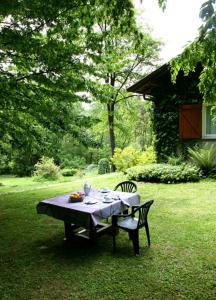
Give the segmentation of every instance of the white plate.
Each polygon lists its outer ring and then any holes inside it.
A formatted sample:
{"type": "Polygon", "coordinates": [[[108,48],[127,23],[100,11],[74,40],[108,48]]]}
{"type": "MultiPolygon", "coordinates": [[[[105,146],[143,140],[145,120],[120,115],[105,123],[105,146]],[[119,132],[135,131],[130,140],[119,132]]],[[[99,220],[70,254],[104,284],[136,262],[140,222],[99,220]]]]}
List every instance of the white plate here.
{"type": "Polygon", "coordinates": [[[99,201],[93,200],[89,200],[84,202],[86,204],[95,204],[99,201]]]}
{"type": "Polygon", "coordinates": [[[105,199],[104,198],[103,203],[112,203],[113,201],[113,199],[105,199]]]}
{"type": "Polygon", "coordinates": [[[110,192],[110,190],[101,190],[102,193],[106,193],[110,192]]]}

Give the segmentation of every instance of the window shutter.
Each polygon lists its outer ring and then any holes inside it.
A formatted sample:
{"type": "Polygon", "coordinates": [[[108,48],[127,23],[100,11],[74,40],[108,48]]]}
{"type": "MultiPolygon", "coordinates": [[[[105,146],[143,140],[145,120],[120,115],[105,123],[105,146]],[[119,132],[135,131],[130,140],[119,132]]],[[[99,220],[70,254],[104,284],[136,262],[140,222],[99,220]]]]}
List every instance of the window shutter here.
{"type": "Polygon", "coordinates": [[[200,104],[195,104],[191,105],[181,105],[179,109],[179,128],[180,138],[183,139],[200,139],[202,136],[202,105],[200,104]]]}

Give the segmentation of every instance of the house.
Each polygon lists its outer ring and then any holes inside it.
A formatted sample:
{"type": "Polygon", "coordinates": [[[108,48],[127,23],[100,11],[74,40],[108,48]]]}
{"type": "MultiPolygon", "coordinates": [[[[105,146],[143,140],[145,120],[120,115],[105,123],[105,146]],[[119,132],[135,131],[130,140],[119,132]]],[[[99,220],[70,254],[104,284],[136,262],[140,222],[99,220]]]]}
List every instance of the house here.
{"type": "Polygon", "coordinates": [[[186,77],[182,71],[180,71],[174,84],[171,78],[171,69],[168,63],[162,66],[129,88],[128,91],[138,94],[142,94],[145,100],[153,101],[153,123],[156,137],[156,141],[155,145],[158,158],[163,160],[169,156],[175,155],[179,152],[185,153],[188,146],[208,141],[216,141],[216,125],[214,125],[211,113],[211,107],[204,104],[202,95],[199,91],[198,87],[199,81],[199,77],[202,70],[201,64],[197,65],[195,72],[190,72],[186,77]]]}

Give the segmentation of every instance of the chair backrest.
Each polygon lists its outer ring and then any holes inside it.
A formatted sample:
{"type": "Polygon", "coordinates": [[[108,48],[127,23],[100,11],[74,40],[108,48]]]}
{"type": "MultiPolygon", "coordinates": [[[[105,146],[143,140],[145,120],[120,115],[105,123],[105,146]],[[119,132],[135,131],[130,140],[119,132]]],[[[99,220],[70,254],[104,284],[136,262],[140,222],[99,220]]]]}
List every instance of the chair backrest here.
{"type": "Polygon", "coordinates": [[[131,181],[123,181],[125,182],[120,182],[119,185],[118,183],[114,189],[115,190],[119,189],[123,192],[128,192],[135,193],[137,191],[137,187],[135,183],[131,181]]]}
{"type": "Polygon", "coordinates": [[[140,213],[139,214],[138,219],[138,223],[137,228],[139,228],[143,226],[147,223],[147,216],[150,208],[154,201],[155,200],[149,200],[149,201],[141,205],[137,208],[133,209],[133,214],[135,215],[136,212],[140,213]]]}

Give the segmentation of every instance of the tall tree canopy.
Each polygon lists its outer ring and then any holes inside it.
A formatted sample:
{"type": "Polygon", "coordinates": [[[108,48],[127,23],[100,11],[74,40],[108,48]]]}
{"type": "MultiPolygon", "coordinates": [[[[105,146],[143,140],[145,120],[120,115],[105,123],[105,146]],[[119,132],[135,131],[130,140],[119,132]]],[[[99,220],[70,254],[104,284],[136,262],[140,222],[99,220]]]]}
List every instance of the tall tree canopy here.
{"type": "Polygon", "coordinates": [[[109,22],[123,30],[127,30],[134,21],[133,16],[133,7],[130,0],[124,1],[113,1],[89,0],[61,1],[49,0],[45,2],[40,0],[31,1],[21,0],[11,0],[0,3],[0,46],[0,73],[1,123],[5,123],[6,117],[21,124],[20,119],[17,115],[18,112],[25,113],[33,119],[47,127],[57,125],[63,128],[67,123],[67,113],[72,102],[80,100],[76,92],[86,90],[86,84],[85,71],[90,68],[86,63],[87,56],[92,47],[96,47],[97,41],[91,42],[88,36],[97,20],[103,18],[109,18],[109,22]]]}
{"type": "MultiPolygon", "coordinates": [[[[94,85],[92,85],[91,92],[95,98],[106,105],[111,149],[111,155],[113,156],[116,147],[115,124],[116,119],[115,117],[117,108],[120,102],[125,102],[132,95],[127,92],[127,88],[131,85],[133,81],[138,80],[143,76],[143,73],[157,61],[159,48],[159,42],[153,39],[149,33],[137,29],[136,33],[122,33],[114,28],[109,23],[103,22],[98,23],[98,29],[95,33],[95,39],[101,39],[101,53],[91,57],[95,63],[95,75],[96,81],[94,85]]],[[[123,126],[124,119],[120,120],[123,126]]]]}
{"type": "Polygon", "coordinates": [[[25,149],[25,152],[33,152],[33,148],[46,147],[47,139],[43,139],[53,133],[58,134],[68,131],[77,133],[77,127],[87,124],[85,116],[80,116],[74,107],[75,103],[79,101],[89,101],[85,96],[80,96],[80,92],[88,90],[88,79],[85,74],[91,74],[90,54],[99,50],[101,40],[92,40],[91,32],[95,30],[95,26],[101,19],[106,20],[121,32],[132,31],[135,26],[135,22],[132,2],[128,0],[123,1],[117,0],[112,1],[104,0],[75,0],[71,1],[65,0],[49,0],[45,2],[41,0],[7,0],[0,3],[0,95],[1,99],[0,108],[0,152],[5,151],[8,140],[13,149],[25,149]]]}

